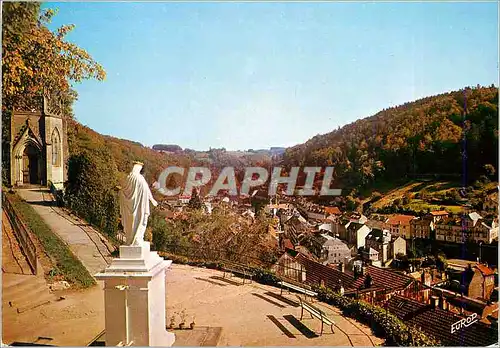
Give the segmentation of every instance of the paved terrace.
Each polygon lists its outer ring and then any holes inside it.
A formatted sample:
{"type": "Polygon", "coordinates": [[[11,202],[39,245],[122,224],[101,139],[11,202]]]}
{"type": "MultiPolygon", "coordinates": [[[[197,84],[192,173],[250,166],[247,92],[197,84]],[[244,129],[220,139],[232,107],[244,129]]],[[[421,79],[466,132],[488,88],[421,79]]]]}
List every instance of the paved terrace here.
{"type": "Polygon", "coordinates": [[[194,314],[197,325],[208,325],[222,328],[222,336],[219,345],[243,346],[296,345],[355,346],[370,346],[382,344],[383,340],[373,336],[369,328],[351,319],[344,318],[336,308],[319,302],[314,303],[336,322],[334,335],[326,325],[322,336],[319,336],[321,325],[319,320],[313,319],[305,312],[303,321],[299,321],[301,311],[296,296],[292,293],[279,297],[280,289],[256,283],[242,285],[241,279],[236,277],[223,279],[220,271],[178,265],[174,265],[167,276],[167,323],[172,313],[185,309],[190,322],[194,314]]]}
{"type": "MultiPolygon", "coordinates": [[[[167,274],[167,322],[174,311],[186,310],[188,325],[194,314],[197,328],[207,327],[222,328],[222,333],[217,345],[246,346],[288,345],[361,346],[380,345],[384,340],[373,336],[369,328],[353,320],[342,317],[337,309],[321,303],[315,302],[336,323],[334,335],[326,325],[323,335],[319,337],[320,321],[305,315],[303,321],[299,323],[300,307],[295,307],[295,295],[284,294],[285,298],[279,298],[279,289],[255,283],[240,285],[241,279],[236,277],[222,280],[222,272],[219,271],[174,264],[167,274]]],[[[74,291],[68,290],[57,292],[57,296],[64,296],[65,300],[55,301],[41,307],[19,314],[15,320],[3,323],[4,343],[21,342],[35,342],[63,346],[86,345],[104,329],[104,296],[101,284],[87,291],[74,291]]],[[[194,342],[188,338],[188,331],[177,331],[178,339],[175,345],[200,345],[204,342],[194,342]]],[[[200,340],[206,338],[201,335],[200,340]]]]}

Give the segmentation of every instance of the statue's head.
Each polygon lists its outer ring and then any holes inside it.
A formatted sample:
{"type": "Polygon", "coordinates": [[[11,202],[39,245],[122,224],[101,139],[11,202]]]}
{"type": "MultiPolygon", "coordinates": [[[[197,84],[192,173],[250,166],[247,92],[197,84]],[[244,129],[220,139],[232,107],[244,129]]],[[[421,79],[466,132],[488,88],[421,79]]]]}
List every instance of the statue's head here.
{"type": "Polygon", "coordinates": [[[143,165],[145,165],[141,162],[135,161],[133,163],[133,167],[132,172],[135,173],[142,173],[143,165]]]}

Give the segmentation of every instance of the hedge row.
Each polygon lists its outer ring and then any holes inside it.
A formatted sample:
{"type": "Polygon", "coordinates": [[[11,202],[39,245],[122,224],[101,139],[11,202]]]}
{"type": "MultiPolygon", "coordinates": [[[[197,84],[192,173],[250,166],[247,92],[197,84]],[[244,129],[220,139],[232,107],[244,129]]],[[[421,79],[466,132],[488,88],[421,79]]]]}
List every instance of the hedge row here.
{"type": "MultiPolygon", "coordinates": [[[[198,260],[184,256],[177,255],[167,252],[158,252],[162,257],[166,257],[174,262],[174,263],[206,268],[219,270],[222,269],[223,264],[222,262],[208,261],[199,259],[198,260]]],[[[262,284],[274,286],[278,286],[279,278],[275,274],[268,270],[256,267],[249,267],[254,273],[254,280],[262,284]]]]}

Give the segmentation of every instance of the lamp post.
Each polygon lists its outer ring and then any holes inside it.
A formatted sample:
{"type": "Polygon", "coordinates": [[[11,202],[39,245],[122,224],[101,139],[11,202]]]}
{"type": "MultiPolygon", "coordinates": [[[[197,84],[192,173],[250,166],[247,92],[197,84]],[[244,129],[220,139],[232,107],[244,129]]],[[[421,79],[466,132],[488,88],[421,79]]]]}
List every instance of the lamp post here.
{"type": "Polygon", "coordinates": [[[411,265],[411,270],[412,272],[415,271],[415,260],[417,256],[416,249],[415,251],[414,241],[415,237],[413,236],[411,237],[412,241],[412,253],[413,255],[411,265]]]}
{"type": "Polygon", "coordinates": [[[389,303],[387,297],[388,291],[386,287],[384,290],[384,296],[385,304],[384,302],[385,312],[385,321],[387,325],[388,317],[388,309],[389,303]]]}
{"type": "Polygon", "coordinates": [[[479,244],[479,261],[481,264],[481,247],[483,243],[482,240],[479,244]]]}

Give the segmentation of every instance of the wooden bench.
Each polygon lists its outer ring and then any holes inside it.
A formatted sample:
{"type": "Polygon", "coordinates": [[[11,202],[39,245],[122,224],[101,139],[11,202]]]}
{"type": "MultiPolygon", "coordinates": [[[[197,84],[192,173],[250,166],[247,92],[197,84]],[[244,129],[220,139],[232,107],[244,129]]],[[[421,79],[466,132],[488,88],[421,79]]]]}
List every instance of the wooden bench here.
{"type": "Polygon", "coordinates": [[[223,274],[223,278],[225,278],[225,275],[228,274],[232,275],[235,274],[241,275],[243,279],[243,284],[245,284],[245,280],[248,278],[249,282],[251,283],[253,279],[254,273],[249,267],[237,263],[231,262],[227,262],[223,264],[222,269],[224,273],[223,274]]]}
{"type": "Polygon", "coordinates": [[[310,289],[309,289],[303,284],[297,283],[287,279],[285,280],[281,279],[279,283],[281,291],[280,290],[280,294],[281,296],[283,292],[283,288],[287,288],[289,293],[290,289],[291,290],[298,292],[311,297],[311,298],[315,298],[318,294],[310,289]]]}
{"type": "Polygon", "coordinates": [[[305,310],[310,313],[311,317],[312,318],[316,318],[320,320],[321,322],[321,331],[320,335],[322,335],[323,331],[323,327],[325,323],[326,324],[330,326],[332,333],[334,333],[333,325],[335,324],[334,321],[328,318],[323,311],[315,307],[311,304],[304,301],[299,297],[301,296],[296,296],[298,297],[300,301],[301,311],[301,315],[300,320],[302,320],[304,311],[305,310]]]}

